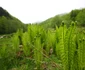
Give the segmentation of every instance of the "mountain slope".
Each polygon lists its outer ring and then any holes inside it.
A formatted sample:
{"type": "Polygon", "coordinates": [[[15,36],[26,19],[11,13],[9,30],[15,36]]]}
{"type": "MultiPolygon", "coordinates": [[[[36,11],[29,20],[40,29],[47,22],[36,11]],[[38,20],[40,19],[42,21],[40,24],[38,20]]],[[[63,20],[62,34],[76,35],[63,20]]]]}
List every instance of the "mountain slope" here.
{"type": "Polygon", "coordinates": [[[81,26],[85,26],[85,18],[84,20],[85,16],[85,8],[81,9],[76,9],[71,11],[71,12],[63,14],[60,14],[46,20],[40,23],[40,25],[47,29],[52,28],[56,28],[56,26],[60,26],[62,21],[64,21],[67,26],[69,26],[72,21],[77,21],[79,23],[76,25],[81,26]]]}
{"type": "Polygon", "coordinates": [[[5,10],[1,7],[0,8],[0,17],[3,16],[10,18],[11,18],[10,14],[5,10]]]}
{"type": "Polygon", "coordinates": [[[12,16],[5,10],[1,7],[0,8],[0,34],[6,34],[15,32],[19,29],[21,28],[25,30],[25,25],[18,19],[12,16]]]}

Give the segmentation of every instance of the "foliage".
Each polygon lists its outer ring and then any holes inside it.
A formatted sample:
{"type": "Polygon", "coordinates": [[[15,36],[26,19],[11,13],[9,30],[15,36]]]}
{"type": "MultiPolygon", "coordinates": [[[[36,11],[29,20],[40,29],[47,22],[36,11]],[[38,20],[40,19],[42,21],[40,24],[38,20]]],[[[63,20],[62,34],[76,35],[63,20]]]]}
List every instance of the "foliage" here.
{"type": "Polygon", "coordinates": [[[85,14],[85,9],[82,9],[77,16],[76,19],[78,21],[78,25],[81,26],[83,26],[84,28],[85,24],[85,18],[84,20],[85,16],[84,12],[85,14]]]}
{"type": "Polygon", "coordinates": [[[82,19],[85,17],[84,12],[85,14],[85,9],[77,10],[73,10],[69,13],[68,14],[64,14],[58,15],[49,19],[45,21],[40,24],[28,24],[24,26],[23,26],[24,24],[16,18],[11,16],[11,18],[9,17],[10,15],[6,13],[2,12],[3,10],[2,8],[0,12],[4,14],[0,16],[0,34],[10,33],[13,33],[13,34],[9,36],[9,34],[7,37],[3,34],[3,38],[1,34],[0,39],[0,70],[14,70],[12,69],[21,70],[29,70],[27,69],[34,70],[85,70],[85,50],[84,44],[85,46],[85,29],[84,27],[80,28],[76,26],[84,26],[85,19],[82,19]],[[24,28],[28,26],[28,28],[26,29],[24,28]],[[79,22],[74,22],[77,20],[79,22]],[[17,32],[15,33],[12,32],[17,32]],[[62,21],[63,20],[65,21],[62,21]],[[26,30],[28,31],[25,31],[26,30]]]}
{"type": "Polygon", "coordinates": [[[44,27],[46,29],[52,28],[55,29],[57,24],[58,28],[60,26],[62,21],[64,21],[68,28],[70,26],[72,21],[75,21],[73,22],[77,21],[79,23],[76,25],[81,26],[85,26],[85,18],[84,20],[85,16],[84,12],[85,14],[85,9],[84,8],[82,9],[75,9],[68,13],[60,14],[46,20],[42,22],[41,23],[40,25],[44,27]]]}
{"type": "Polygon", "coordinates": [[[6,16],[7,18],[11,18],[11,15],[5,10],[1,7],[0,8],[0,16],[6,16]]]}
{"type": "Polygon", "coordinates": [[[25,32],[26,31],[26,27],[21,21],[14,17],[10,15],[7,11],[0,7],[0,34],[8,34],[16,32],[17,30],[22,28],[25,32]]]}
{"type": "Polygon", "coordinates": [[[64,22],[63,21],[59,28],[57,25],[55,30],[46,30],[40,26],[38,25],[29,25],[28,28],[27,32],[24,32],[24,34],[22,29],[19,30],[15,33],[13,35],[10,39],[11,40],[9,45],[5,44],[2,44],[4,45],[0,47],[0,69],[6,70],[14,68],[18,69],[18,70],[22,68],[26,70],[29,68],[31,70],[35,69],[38,70],[50,69],[53,70],[85,70],[85,50],[84,46],[85,44],[85,33],[84,29],[82,32],[76,27],[76,23],[75,22],[71,22],[71,25],[68,27],[66,26],[64,22]],[[30,68],[29,67],[33,66],[32,69],[30,68]]]}

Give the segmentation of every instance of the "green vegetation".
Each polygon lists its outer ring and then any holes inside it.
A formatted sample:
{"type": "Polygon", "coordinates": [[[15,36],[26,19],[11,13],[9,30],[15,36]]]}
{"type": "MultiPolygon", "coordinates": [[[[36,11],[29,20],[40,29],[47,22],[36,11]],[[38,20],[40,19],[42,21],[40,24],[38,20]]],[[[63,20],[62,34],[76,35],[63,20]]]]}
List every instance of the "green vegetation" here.
{"type": "Polygon", "coordinates": [[[7,11],[0,7],[0,70],[36,70],[85,70],[85,34],[85,27],[84,29],[85,23],[85,17],[84,12],[85,14],[85,9],[76,10],[72,10],[71,12],[66,14],[56,15],[56,16],[46,20],[46,21],[41,22],[40,24],[24,24],[16,18],[10,15],[7,11]]]}
{"type": "Polygon", "coordinates": [[[8,34],[16,32],[17,30],[21,28],[25,31],[26,30],[26,26],[19,20],[16,18],[12,16],[5,10],[1,7],[0,8],[0,34],[8,34]]]}
{"type": "Polygon", "coordinates": [[[85,11],[85,8],[81,9],[77,9],[73,10],[69,13],[68,13],[57,15],[42,22],[41,23],[40,25],[44,27],[45,29],[54,28],[55,29],[57,24],[57,26],[60,26],[62,21],[64,21],[67,26],[69,26],[70,25],[72,21],[77,21],[78,22],[77,25],[78,26],[80,27],[85,26],[85,18],[84,20],[85,16],[85,13],[84,15],[85,11]]]}
{"type": "Polygon", "coordinates": [[[0,70],[14,70],[12,69],[18,70],[22,69],[23,70],[29,70],[27,69],[34,70],[52,70],[85,70],[85,53],[84,49],[85,41],[85,31],[83,30],[82,34],[77,27],[75,22],[72,22],[70,26],[68,27],[66,26],[64,22],[63,21],[59,28],[57,25],[55,30],[46,30],[40,26],[38,25],[29,25],[27,31],[23,33],[23,30],[21,29],[19,30],[15,33],[13,35],[10,39],[10,43],[9,45],[5,44],[2,44],[4,45],[0,47],[0,70]]]}

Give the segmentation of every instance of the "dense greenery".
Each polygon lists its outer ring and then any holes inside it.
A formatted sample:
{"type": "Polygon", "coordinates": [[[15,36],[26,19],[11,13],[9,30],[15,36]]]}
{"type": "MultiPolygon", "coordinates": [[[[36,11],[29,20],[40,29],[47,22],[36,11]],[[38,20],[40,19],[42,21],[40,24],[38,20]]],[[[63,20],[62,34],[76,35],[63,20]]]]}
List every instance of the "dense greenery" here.
{"type": "Polygon", "coordinates": [[[85,23],[85,9],[76,10],[72,10],[70,13],[57,15],[56,16],[46,20],[47,21],[44,21],[39,24],[24,24],[16,18],[10,15],[7,11],[0,7],[0,70],[36,70],[85,70],[85,34],[85,27],[84,29],[85,23]],[[2,35],[2,34],[6,34],[7,35],[2,35]]]}
{"type": "MultiPolygon", "coordinates": [[[[69,13],[68,13],[57,15],[54,17],[48,19],[40,23],[40,25],[44,27],[46,29],[54,28],[55,29],[57,24],[58,28],[60,26],[62,21],[64,21],[67,26],[69,26],[70,25],[72,21],[77,21],[78,23],[76,24],[80,27],[83,26],[84,28],[85,24],[85,18],[84,20],[85,16],[84,12],[85,14],[85,9],[84,8],[82,9],[77,9],[73,10],[69,13]]],[[[25,32],[27,30],[27,26],[26,28],[27,24],[23,24],[21,21],[16,18],[12,16],[5,10],[1,7],[0,8],[0,34],[5,34],[9,33],[7,34],[12,33],[18,31],[16,30],[22,28],[25,32]]]]}
{"type": "Polygon", "coordinates": [[[52,28],[56,28],[56,24],[58,26],[60,26],[62,21],[64,21],[67,26],[69,26],[70,25],[72,21],[77,21],[79,23],[76,25],[81,26],[85,26],[85,18],[84,20],[85,16],[85,9],[84,8],[82,9],[77,9],[73,10],[69,13],[68,13],[57,15],[42,22],[41,22],[40,26],[41,25],[47,29],[52,28]]]}
{"type": "Polygon", "coordinates": [[[27,29],[24,27],[26,27],[21,21],[16,18],[12,16],[5,10],[1,7],[0,8],[0,34],[7,34],[12,33],[18,31],[16,30],[21,28],[25,30],[27,29]]]}
{"type": "Polygon", "coordinates": [[[59,28],[57,25],[55,30],[46,30],[40,26],[38,25],[29,25],[28,28],[27,32],[24,32],[24,34],[22,29],[19,30],[15,33],[13,35],[10,39],[10,44],[1,44],[4,46],[0,47],[0,69],[7,70],[15,68],[19,70],[21,69],[24,70],[29,70],[27,69],[34,70],[52,70],[85,70],[85,50],[84,44],[85,46],[85,31],[83,28],[81,33],[81,31],[76,27],[76,23],[74,22],[73,21],[69,27],[66,26],[64,22],[63,21],[59,28]]]}

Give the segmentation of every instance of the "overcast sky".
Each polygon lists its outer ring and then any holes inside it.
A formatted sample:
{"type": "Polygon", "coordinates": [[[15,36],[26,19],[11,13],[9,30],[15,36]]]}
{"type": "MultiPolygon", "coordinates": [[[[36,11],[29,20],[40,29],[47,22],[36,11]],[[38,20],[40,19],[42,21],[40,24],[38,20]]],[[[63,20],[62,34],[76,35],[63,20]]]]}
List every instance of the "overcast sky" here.
{"type": "Polygon", "coordinates": [[[32,23],[42,21],[54,16],[58,14],[69,12],[73,9],[84,8],[85,6],[85,0],[0,0],[0,6],[7,10],[10,14],[16,17],[22,21],[22,22],[27,23],[32,23]]]}

